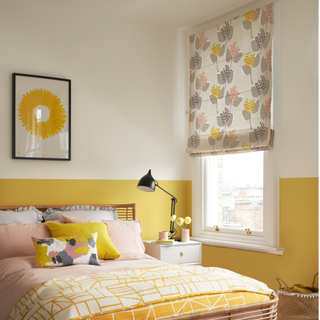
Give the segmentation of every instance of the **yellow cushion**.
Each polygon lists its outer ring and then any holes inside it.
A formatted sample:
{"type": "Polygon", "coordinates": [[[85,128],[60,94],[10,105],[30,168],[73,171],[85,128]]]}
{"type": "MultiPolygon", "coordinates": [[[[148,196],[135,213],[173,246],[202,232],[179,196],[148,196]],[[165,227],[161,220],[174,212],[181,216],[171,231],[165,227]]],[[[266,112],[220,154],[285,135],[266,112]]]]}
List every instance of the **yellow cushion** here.
{"type": "Polygon", "coordinates": [[[46,222],[46,226],[50,231],[53,237],[65,237],[84,234],[93,233],[98,232],[97,244],[97,248],[98,254],[99,259],[115,259],[120,257],[119,252],[112,242],[109,235],[108,231],[108,227],[106,223],[85,223],[63,224],[50,222],[46,222]]]}

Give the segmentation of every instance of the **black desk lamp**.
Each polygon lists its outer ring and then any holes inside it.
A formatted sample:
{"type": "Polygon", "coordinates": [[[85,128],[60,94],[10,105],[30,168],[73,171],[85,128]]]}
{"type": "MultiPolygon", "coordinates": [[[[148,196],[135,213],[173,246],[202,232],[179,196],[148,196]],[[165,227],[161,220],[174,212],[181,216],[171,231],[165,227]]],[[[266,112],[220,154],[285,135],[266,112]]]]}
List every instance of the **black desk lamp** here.
{"type": "MultiPolygon", "coordinates": [[[[172,195],[168,192],[159,186],[158,182],[153,178],[151,174],[151,170],[149,170],[147,174],[141,178],[139,182],[138,183],[137,188],[143,191],[149,192],[153,192],[155,191],[155,187],[157,187],[171,196],[171,217],[176,214],[175,213],[175,209],[177,201],[177,199],[172,195]]],[[[170,227],[171,239],[177,232],[177,231],[174,226],[174,221],[170,221],[170,227]]]]}

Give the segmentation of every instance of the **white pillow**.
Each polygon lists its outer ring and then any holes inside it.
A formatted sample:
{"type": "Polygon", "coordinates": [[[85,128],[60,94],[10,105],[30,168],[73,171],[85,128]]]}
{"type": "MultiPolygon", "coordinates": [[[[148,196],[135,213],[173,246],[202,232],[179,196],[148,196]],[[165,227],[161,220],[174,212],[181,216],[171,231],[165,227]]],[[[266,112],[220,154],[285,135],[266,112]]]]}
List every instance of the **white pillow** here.
{"type": "Polygon", "coordinates": [[[0,211],[0,224],[18,223],[23,224],[28,224],[41,223],[42,219],[42,215],[39,211],[31,210],[25,210],[20,212],[8,211],[0,211]]]}
{"type": "Polygon", "coordinates": [[[86,205],[81,206],[74,206],[64,207],[57,209],[48,208],[43,214],[45,221],[63,220],[62,215],[73,217],[81,219],[107,220],[118,220],[118,216],[117,209],[112,207],[97,207],[86,205]]]}

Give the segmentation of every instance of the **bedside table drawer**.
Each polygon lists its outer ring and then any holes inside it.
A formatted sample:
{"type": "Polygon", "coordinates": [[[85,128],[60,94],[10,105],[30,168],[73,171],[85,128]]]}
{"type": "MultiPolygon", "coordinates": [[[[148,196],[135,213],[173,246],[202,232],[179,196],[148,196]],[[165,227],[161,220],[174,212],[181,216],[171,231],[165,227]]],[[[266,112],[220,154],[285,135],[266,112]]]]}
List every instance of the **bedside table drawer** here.
{"type": "Polygon", "coordinates": [[[190,263],[197,262],[201,261],[200,254],[200,246],[198,245],[191,245],[187,246],[174,246],[162,247],[161,253],[162,261],[170,263],[190,263]]]}
{"type": "Polygon", "coordinates": [[[196,241],[182,242],[175,242],[171,245],[166,245],[157,243],[151,240],[144,240],[145,249],[146,249],[145,253],[155,258],[167,263],[178,264],[188,264],[201,265],[202,259],[202,244],[196,241]]]}

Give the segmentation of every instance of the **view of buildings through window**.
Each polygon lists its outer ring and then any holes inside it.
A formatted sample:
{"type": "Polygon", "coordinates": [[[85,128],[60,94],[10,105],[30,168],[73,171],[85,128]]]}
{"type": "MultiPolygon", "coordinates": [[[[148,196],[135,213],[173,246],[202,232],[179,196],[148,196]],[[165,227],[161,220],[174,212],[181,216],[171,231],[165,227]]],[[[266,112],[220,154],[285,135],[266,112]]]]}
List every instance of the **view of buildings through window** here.
{"type": "Polygon", "coordinates": [[[211,171],[215,177],[210,183],[214,201],[211,202],[211,211],[213,214],[208,222],[208,226],[212,227],[216,225],[220,227],[242,229],[250,228],[250,230],[263,231],[263,161],[264,151],[256,152],[227,155],[212,158],[210,166],[213,166],[213,171],[211,171]]]}

